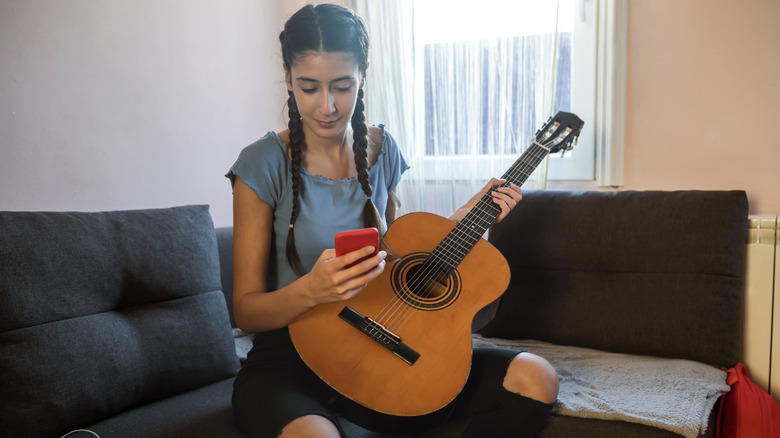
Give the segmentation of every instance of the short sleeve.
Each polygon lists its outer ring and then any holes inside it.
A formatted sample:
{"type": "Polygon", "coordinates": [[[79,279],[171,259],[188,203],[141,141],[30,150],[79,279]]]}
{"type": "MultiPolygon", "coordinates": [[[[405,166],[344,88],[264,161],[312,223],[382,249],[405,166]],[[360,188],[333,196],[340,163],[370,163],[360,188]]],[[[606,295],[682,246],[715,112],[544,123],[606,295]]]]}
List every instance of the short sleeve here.
{"type": "Polygon", "coordinates": [[[225,176],[230,179],[231,185],[235,185],[235,177],[238,176],[242,182],[255,191],[261,200],[276,208],[289,183],[289,162],[285,154],[284,146],[274,133],[269,132],[266,136],[246,147],[241,151],[236,161],[225,176]]]}
{"type": "Polygon", "coordinates": [[[402,174],[410,168],[402,154],[396,141],[388,131],[383,126],[379,126],[383,128],[383,152],[386,158],[383,162],[385,175],[387,175],[387,190],[390,191],[394,190],[401,180],[402,174]]]}

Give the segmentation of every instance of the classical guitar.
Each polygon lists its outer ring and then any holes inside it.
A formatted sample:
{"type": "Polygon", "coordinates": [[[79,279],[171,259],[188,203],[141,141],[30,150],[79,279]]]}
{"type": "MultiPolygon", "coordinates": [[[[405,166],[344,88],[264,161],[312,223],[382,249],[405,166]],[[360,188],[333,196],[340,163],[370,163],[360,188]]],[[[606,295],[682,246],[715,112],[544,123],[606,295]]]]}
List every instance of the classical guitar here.
{"type": "MultiPolygon", "coordinates": [[[[319,305],[296,319],[289,327],[291,338],[302,359],[324,381],[347,398],[380,413],[399,416],[417,416],[434,412],[444,407],[456,397],[466,382],[471,366],[471,322],[478,311],[501,296],[510,282],[510,270],[502,254],[481,237],[501,212],[487,193],[469,212],[459,224],[430,213],[410,213],[399,218],[389,227],[384,240],[398,258],[387,263],[383,273],[352,299],[343,302],[319,305]]],[[[537,132],[529,147],[501,178],[520,187],[547,154],[571,148],[584,123],[575,114],[559,112],[537,132]]]]}

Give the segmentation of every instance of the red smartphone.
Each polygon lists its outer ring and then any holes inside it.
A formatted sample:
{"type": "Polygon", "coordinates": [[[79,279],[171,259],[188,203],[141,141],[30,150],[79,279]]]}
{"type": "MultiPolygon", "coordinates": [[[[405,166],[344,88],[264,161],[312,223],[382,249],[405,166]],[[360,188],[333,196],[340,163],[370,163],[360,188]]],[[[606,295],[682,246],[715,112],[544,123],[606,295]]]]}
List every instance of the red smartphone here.
{"type": "Polygon", "coordinates": [[[336,255],[340,256],[367,246],[373,246],[375,249],[373,253],[347,266],[350,267],[371,257],[377,254],[379,245],[378,232],[377,228],[365,228],[361,229],[353,230],[336,233],[335,244],[336,255]]]}

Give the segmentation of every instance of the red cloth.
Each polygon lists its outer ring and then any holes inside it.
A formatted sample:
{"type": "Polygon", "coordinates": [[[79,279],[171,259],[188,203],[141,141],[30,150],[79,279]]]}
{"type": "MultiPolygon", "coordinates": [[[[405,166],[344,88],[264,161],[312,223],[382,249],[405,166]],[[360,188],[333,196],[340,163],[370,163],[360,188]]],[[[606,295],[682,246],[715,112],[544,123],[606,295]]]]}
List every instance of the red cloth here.
{"type": "Polygon", "coordinates": [[[718,413],[717,437],[722,438],[780,438],[780,407],[769,394],[759,388],[750,378],[747,369],[741,362],[728,370],[727,382],[732,389],[725,395],[718,413]]]}

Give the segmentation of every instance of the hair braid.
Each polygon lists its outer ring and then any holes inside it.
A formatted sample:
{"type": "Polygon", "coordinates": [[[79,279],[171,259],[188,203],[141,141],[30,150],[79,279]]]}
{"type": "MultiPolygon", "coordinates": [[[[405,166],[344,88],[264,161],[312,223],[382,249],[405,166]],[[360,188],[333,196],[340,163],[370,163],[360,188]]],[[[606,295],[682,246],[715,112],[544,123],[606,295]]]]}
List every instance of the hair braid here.
{"type": "Polygon", "coordinates": [[[289,229],[286,242],[286,256],[288,264],[297,275],[302,276],[304,272],[300,258],[295,245],[294,229],[294,225],[300,210],[300,192],[302,152],[303,146],[305,142],[301,119],[294,96],[292,92],[288,92],[288,113],[289,145],[291,157],[292,188],[293,192],[292,207],[289,229]]]}
{"type": "Polygon", "coordinates": [[[357,100],[354,112],[351,121],[353,132],[353,145],[354,157],[357,173],[357,178],[367,199],[362,212],[361,218],[364,227],[374,227],[384,232],[384,226],[382,222],[377,209],[372,200],[373,190],[368,177],[368,166],[367,153],[369,137],[365,114],[364,95],[362,87],[358,92],[357,100]]]}

